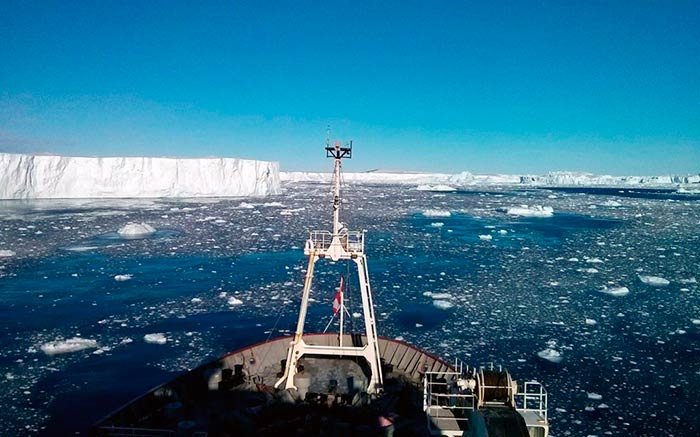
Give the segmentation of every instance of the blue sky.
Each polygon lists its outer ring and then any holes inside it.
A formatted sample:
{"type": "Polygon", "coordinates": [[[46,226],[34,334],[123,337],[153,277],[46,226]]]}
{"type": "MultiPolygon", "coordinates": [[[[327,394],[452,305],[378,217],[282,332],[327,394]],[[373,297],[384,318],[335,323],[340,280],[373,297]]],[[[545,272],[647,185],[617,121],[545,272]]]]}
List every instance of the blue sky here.
{"type": "Polygon", "coordinates": [[[355,140],[356,151],[348,170],[388,169],[488,173],[542,173],[558,169],[617,174],[700,173],[700,1],[538,1],[252,2],[106,1],[91,2],[4,0],[0,5],[0,147],[1,151],[56,153],[75,155],[224,156],[279,160],[284,170],[328,170],[322,149],[328,124],[336,137],[355,140]]]}

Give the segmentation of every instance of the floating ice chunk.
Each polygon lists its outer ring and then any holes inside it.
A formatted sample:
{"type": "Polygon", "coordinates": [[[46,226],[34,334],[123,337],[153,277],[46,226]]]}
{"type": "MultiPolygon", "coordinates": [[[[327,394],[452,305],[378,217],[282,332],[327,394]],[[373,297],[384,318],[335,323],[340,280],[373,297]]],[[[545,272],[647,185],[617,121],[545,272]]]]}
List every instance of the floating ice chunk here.
{"type": "Polygon", "coordinates": [[[537,351],[537,356],[542,359],[549,361],[553,363],[560,363],[563,359],[562,354],[558,351],[551,348],[547,348],[543,350],[538,352],[537,351]]]}
{"type": "Polygon", "coordinates": [[[218,297],[223,299],[227,297],[227,292],[223,291],[219,293],[218,297]]]}
{"type": "Polygon", "coordinates": [[[353,318],[358,318],[362,317],[362,314],[358,312],[353,312],[352,314],[353,318]]]}
{"type": "Polygon", "coordinates": [[[456,191],[456,188],[453,187],[448,185],[443,185],[437,184],[439,185],[420,185],[416,187],[416,190],[421,191],[432,191],[449,192],[456,191]]]}
{"type": "Polygon", "coordinates": [[[97,348],[98,346],[97,341],[93,339],[87,339],[79,337],[74,337],[66,340],[58,340],[51,342],[44,343],[40,348],[46,355],[53,355],[74,352],[90,348],[97,348]]]}
{"type": "Polygon", "coordinates": [[[599,290],[599,292],[607,294],[614,296],[624,296],[628,294],[630,290],[626,287],[616,287],[608,288],[607,286],[603,286],[603,288],[599,290]]]}
{"type": "Polygon", "coordinates": [[[527,205],[520,205],[522,206],[508,208],[504,211],[509,215],[525,217],[552,217],[554,212],[553,208],[544,206],[536,205],[531,207],[527,205]]]}
{"type": "Polygon", "coordinates": [[[683,284],[692,284],[697,283],[697,279],[694,277],[690,277],[692,278],[685,279],[681,279],[679,282],[683,284]]]}
{"type": "Polygon", "coordinates": [[[479,238],[480,240],[489,241],[493,239],[492,235],[486,234],[484,235],[479,235],[479,238]]]}
{"type": "Polygon", "coordinates": [[[124,226],[118,230],[118,234],[123,237],[130,238],[135,238],[147,236],[152,234],[156,232],[156,229],[146,223],[135,223],[131,222],[124,226]]]}
{"type": "Polygon", "coordinates": [[[148,334],[144,335],[144,341],[148,343],[159,344],[165,344],[168,340],[163,333],[150,333],[152,334],[148,334]]]}
{"type": "MultiPolygon", "coordinates": [[[[442,300],[447,299],[451,299],[453,296],[451,294],[447,293],[432,293],[429,296],[430,296],[434,299],[440,299],[442,300]]],[[[431,293],[429,292],[423,294],[427,296],[429,295],[427,293],[431,293]]]]}
{"type": "Polygon", "coordinates": [[[700,325],[700,319],[691,319],[691,323],[694,325],[700,325]]]}
{"type": "Polygon", "coordinates": [[[576,270],[578,271],[578,272],[594,274],[599,272],[597,269],[593,268],[580,268],[576,270]]]}
{"type": "Polygon", "coordinates": [[[501,235],[505,235],[509,232],[506,230],[502,229],[497,232],[501,235]]]}
{"type": "Polygon", "coordinates": [[[129,344],[133,342],[133,339],[129,338],[130,337],[126,337],[120,341],[120,344],[129,344]]]}
{"type": "Polygon", "coordinates": [[[609,200],[605,202],[602,204],[605,206],[615,207],[619,207],[623,205],[619,202],[614,200],[609,200]]]}
{"type": "Polygon", "coordinates": [[[422,325],[424,324],[419,323],[415,323],[415,327],[419,328],[424,326],[422,325]]]}
{"type": "Polygon", "coordinates": [[[249,203],[245,202],[241,202],[237,207],[234,208],[239,209],[254,209],[255,207],[255,206],[249,203]]]}
{"type": "Polygon", "coordinates": [[[450,211],[437,209],[426,209],[422,214],[426,217],[450,217],[451,215],[450,211]]]}
{"type": "Polygon", "coordinates": [[[596,325],[597,323],[597,321],[593,319],[587,318],[585,320],[585,324],[588,325],[596,325]]]}
{"type": "Polygon", "coordinates": [[[243,301],[239,299],[234,296],[230,297],[229,296],[227,303],[231,306],[235,306],[242,305],[243,303],[243,301]]]}
{"type": "Polygon", "coordinates": [[[423,296],[430,297],[434,294],[433,293],[429,291],[427,291],[423,293],[423,296]]]}
{"type": "Polygon", "coordinates": [[[662,277],[656,276],[642,275],[638,275],[638,277],[642,283],[652,286],[659,287],[667,286],[671,282],[662,277]]]}
{"type": "Polygon", "coordinates": [[[433,300],[433,305],[438,308],[444,310],[450,309],[450,308],[454,307],[454,304],[449,301],[445,300],[433,300]]]}
{"type": "Polygon", "coordinates": [[[592,400],[602,400],[602,395],[599,394],[594,392],[588,392],[587,395],[588,398],[592,400]]]}
{"type": "Polygon", "coordinates": [[[16,254],[14,251],[5,249],[4,250],[0,250],[0,257],[12,257],[16,255],[16,254]]]}
{"type": "Polygon", "coordinates": [[[586,258],[586,262],[591,263],[603,263],[604,261],[599,258],[595,257],[593,258],[586,258]]]}
{"type": "Polygon", "coordinates": [[[200,298],[194,297],[196,298],[192,298],[191,301],[193,303],[201,303],[202,301],[202,299],[200,298]]]}
{"type": "Polygon", "coordinates": [[[114,276],[114,280],[119,281],[126,281],[132,279],[132,275],[130,274],[119,274],[114,276]]]}
{"type": "Polygon", "coordinates": [[[443,227],[444,225],[444,223],[442,222],[435,222],[431,223],[431,226],[434,227],[443,227]]]}

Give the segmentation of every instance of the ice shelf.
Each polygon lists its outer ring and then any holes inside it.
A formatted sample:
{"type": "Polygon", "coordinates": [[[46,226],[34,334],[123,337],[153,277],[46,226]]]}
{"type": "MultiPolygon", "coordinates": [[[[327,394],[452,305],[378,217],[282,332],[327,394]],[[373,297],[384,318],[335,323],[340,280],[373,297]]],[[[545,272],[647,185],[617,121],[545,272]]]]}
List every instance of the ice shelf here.
{"type": "Polygon", "coordinates": [[[199,159],[148,157],[70,157],[0,153],[0,199],[73,198],[178,197],[203,197],[258,196],[280,193],[279,163],[274,162],[227,158],[203,158],[199,159]]]}

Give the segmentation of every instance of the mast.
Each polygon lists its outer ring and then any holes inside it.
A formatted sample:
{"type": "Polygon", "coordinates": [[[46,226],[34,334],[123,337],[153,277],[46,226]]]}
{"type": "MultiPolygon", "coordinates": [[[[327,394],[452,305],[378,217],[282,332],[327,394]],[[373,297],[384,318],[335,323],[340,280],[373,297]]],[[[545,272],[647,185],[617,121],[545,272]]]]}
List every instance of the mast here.
{"type": "Polygon", "coordinates": [[[369,279],[366,256],[364,252],[364,231],[350,231],[345,228],[340,220],[341,195],[340,190],[342,159],[350,159],[352,155],[352,141],[344,145],[336,140],[332,146],[328,137],[325,148],[327,157],[334,159],[333,183],[333,231],[311,231],[303,252],[309,257],[298,321],[295,335],[289,346],[287,361],[283,376],[276,382],[275,387],[279,387],[283,384],[285,389],[296,388],[295,379],[298,369],[299,360],[306,354],[333,356],[347,356],[364,357],[369,365],[371,373],[366,393],[377,393],[381,390],[383,382],[372,294],[369,279]],[[340,331],[337,344],[312,345],[305,342],[303,336],[315,263],[319,260],[329,258],[334,261],[343,260],[351,260],[356,264],[365,328],[366,344],[352,342],[351,346],[344,345],[343,336],[344,310],[344,292],[340,296],[340,331]]]}

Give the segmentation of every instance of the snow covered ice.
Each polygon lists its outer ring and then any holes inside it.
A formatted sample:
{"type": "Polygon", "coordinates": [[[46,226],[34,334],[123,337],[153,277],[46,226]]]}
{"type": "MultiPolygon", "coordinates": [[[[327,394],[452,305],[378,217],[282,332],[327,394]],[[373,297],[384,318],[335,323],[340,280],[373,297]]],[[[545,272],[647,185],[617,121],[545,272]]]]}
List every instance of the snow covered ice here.
{"type": "Polygon", "coordinates": [[[152,333],[144,335],[144,341],[147,343],[159,344],[163,344],[167,343],[168,340],[166,336],[162,333],[152,333]]]}
{"type": "Polygon", "coordinates": [[[64,340],[58,340],[42,344],[40,348],[47,355],[54,355],[75,352],[86,349],[98,347],[96,340],[76,337],[64,340]]]}
{"type": "MultiPolygon", "coordinates": [[[[645,194],[644,190],[578,188],[574,191],[514,182],[510,185],[475,185],[478,175],[463,174],[456,178],[375,184],[354,180],[344,189],[343,222],[352,230],[367,229],[366,246],[380,336],[403,339],[451,362],[456,357],[471,365],[504,364],[517,379],[538,379],[549,391],[550,418],[554,435],[683,435],[700,433],[698,422],[682,423],[671,419],[681,411],[700,411],[700,400],[686,394],[698,384],[700,345],[699,225],[700,195],[673,192],[645,194]],[[505,212],[521,205],[550,207],[552,216],[512,215],[505,212]],[[646,284],[639,276],[663,277],[670,283],[662,287],[646,284]],[[420,184],[454,186],[455,191],[416,190],[420,184]],[[589,399],[588,393],[599,394],[603,400],[589,399]]],[[[328,228],[331,213],[327,178],[314,182],[283,181],[278,197],[36,200],[28,202],[1,201],[0,210],[0,250],[12,250],[14,256],[0,257],[0,305],[5,333],[0,339],[0,375],[5,375],[0,400],[7,407],[0,415],[0,435],[16,435],[18,429],[47,427],[46,434],[72,434],[108,412],[85,400],[108,393],[128,401],[182,371],[196,367],[204,361],[266,338],[293,334],[306,267],[302,252],[308,230],[328,228]],[[129,223],[144,223],[156,230],[145,238],[126,238],[117,232],[129,223]],[[85,349],[47,355],[47,350],[70,350],[67,338],[85,349]],[[69,422],[59,431],[51,418],[60,413],[69,422]],[[122,383],[139,374],[139,384],[122,383]]],[[[347,268],[339,263],[317,271],[306,329],[323,331],[331,312],[338,274],[347,268]]],[[[361,307],[351,280],[347,322],[361,323],[361,307]]]]}
{"type": "Polygon", "coordinates": [[[109,157],[105,158],[29,155],[0,153],[0,199],[73,198],[180,197],[264,195],[279,193],[279,163],[229,158],[207,158],[197,159],[142,157],[109,157]]]}
{"type": "Polygon", "coordinates": [[[129,223],[122,227],[118,230],[118,234],[126,238],[137,238],[147,236],[152,234],[156,232],[156,229],[146,223],[129,223]]]}
{"type": "Polygon", "coordinates": [[[638,275],[639,280],[645,284],[656,287],[664,287],[669,285],[670,281],[662,277],[657,276],[645,275],[638,275]]]}

